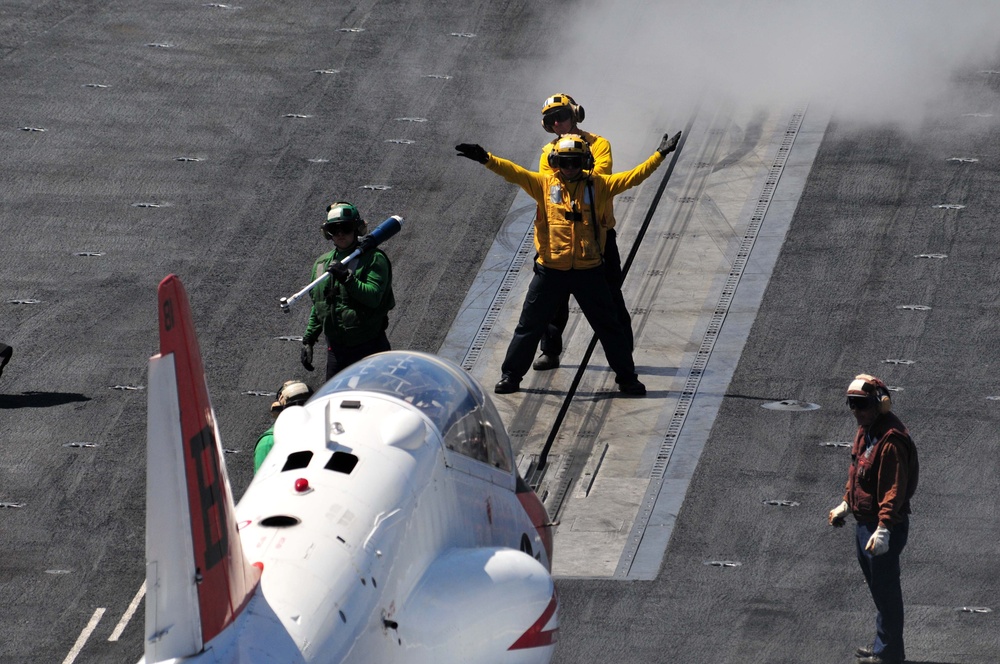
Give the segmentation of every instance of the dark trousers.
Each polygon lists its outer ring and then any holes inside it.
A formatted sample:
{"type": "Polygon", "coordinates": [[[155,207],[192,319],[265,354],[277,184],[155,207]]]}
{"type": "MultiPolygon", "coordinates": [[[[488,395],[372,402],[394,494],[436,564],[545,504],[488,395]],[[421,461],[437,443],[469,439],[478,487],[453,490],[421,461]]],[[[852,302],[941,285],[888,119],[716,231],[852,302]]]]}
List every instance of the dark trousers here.
{"type": "Polygon", "coordinates": [[[326,375],[326,380],[328,380],[341,370],[358,361],[370,355],[380,352],[391,350],[385,331],[381,331],[375,339],[353,346],[346,346],[333,344],[328,341],[326,375]]]}
{"type": "Polygon", "coordinates": [[[876,607],[876,635],[873,645],[873,652],[889,662],[906,659],[903,636],[904,612],[900,581],[900,555],[908,540],[908,519],[892,527],[889,539],[889,551],[879,556],[874,556],[865,550],[865,546],[877,527],[877,523],[873,524],[858,523],[856,527],[856,547],[857,557],[876,607]]]}
{"type": "MultiPolygon", "coordinates": [[[[619,251],[616,240],[616,232],[612,229],[607,231],[604,255],[604,265],[605,275],[613,297],[615,314],[626,333],[629,348],[634,350],[634,342],[631,324],[631,318],[621,290],[624,278],[619,251]]],[[[544,332],[540,342],[540,349],[545,355],[560,356],[563,350],[563,341],[562,336],[568,322],[569,311],[568,294],[567,297],[558,303],[551,319],[544,332]]]]}
{"type": "Polygon", "coordinates": [[[535,264],[533,277],[526,294],[519,320],[502,365],[503,374],[520,381],[530,366],[539,342],[558,303],[563,302],[572,294],[598,337],[618,383],[636,379],[635,368],[628,336],[614,313],[614,300],[602,266],[584,270],[556,270],[535,264]]]}

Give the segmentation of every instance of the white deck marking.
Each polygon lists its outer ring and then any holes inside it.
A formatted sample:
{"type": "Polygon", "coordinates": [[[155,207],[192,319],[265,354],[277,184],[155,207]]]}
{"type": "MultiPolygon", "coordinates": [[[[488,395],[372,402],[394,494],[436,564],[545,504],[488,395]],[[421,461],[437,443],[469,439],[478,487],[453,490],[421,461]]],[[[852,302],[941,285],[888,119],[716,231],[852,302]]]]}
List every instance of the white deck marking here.
{"type": "Polygon", "coordinates": [[[62,664],[71,664],[80,653],[90,636],[96,628],[102,617],[106,609],[104,608],[97,608],[91,618],[87,625],[81,633],[76,642],[64,660],[62,664]]]}
{"type": "Polygon", "coordinates": [[[117,641],[135,613],[146,591],[146,582],[144,581],[134,597],[132,601],[108,639],[108,641],[117,641]]]}
{"type": "MultiPolygon", "coordinates": [[[[746,109],[724,106],[696,122],[629,272],[624,294],[631,307],[636,344],[634,358],[649,392],[645,400],[585,398],[562,428],[553,451],[555,455],[590,454],[576,466],[592,469],[584,491],[572,491],[573,476],[556,518],[562,523],[555,534],[557,552],[552,571],[558,577],[655,578],[689,482],[742,349],[826,125],[826,110],[797,118],[806,128],[789,135],[791,119],[799,109],[775,109],[762,119],[746,109]],[[766,208],[768,220],[753,239],[753,255],[744,255],[744,236],[761,211],[760,193],[772,189],[766,208]],[[718,302],[731,298],[738,298],[739,306],[725,308],[724,326],[714,329],[718,302]],[[759,125],[761,136],[746,145],[747,127],[759,125]],[[780,187],[773,171],[776,156],[783,156],[780,187]],[[739,290],[728,282],[738,261],[739,290]],[[711,367],[695,366],[695,362],[711,355],[711,367]],[[580,438],[592,441],[592,447],[573,448],[580,438]],[[711,332],[710,348],[704,348],[706,330],[711,332]],[[675,422],[678,406],[684,416],[675,422]]],[[[531,276],[530,261],[518,262],[521,251],[529,257],[535,202],[519,191],[440,351],[488,385],[496,378],[531,276]]],[[[538,452],[572,373],[563,369],[544,374],[528,373],[525,393],[493,400],[515,436],[515,451],[526,456],[538,452]]],[[[624,254],[634,241],[643,216],[652,204],[653,191],[646,183],[617,201],[618,243],[624,254]]],[[[592,336],[580,312],[572,312],[563,339],[568,368],[592,336]]],[[[616,392],[600,355],[577,393],[600,395],[616,392]]]]}

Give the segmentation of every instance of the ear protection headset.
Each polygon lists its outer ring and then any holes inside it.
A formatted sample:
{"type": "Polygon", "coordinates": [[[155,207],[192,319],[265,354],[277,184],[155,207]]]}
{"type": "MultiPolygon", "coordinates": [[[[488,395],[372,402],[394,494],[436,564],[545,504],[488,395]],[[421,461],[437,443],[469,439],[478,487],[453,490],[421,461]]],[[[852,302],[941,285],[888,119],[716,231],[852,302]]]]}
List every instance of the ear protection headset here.
{"type": "Polygon", "coordinates": [[[559,158],[565,156],[577,156],[581,158],[581,167],[585,170],[592,170],[594,167],[594,159],[589,145],[580,135],[574,134],[567,134],[555,140],[552,148],[547,155],[547,160],[548,164],[552,169],[557,170],[559,166],[559,158]]]}
{"type": "Polygon", "coordinates": [[[848,397],[865,397],[872,401],[876,406],[880,414],[888,413],[891,409],[891,398],[889,390],[886,384],[881,380],[871,375],[865,374],[858,374],[849,386],[847,392],[848,397]]]}
{"type": "Polygon", "coordinates": [[[574,123],[579,124],[585,119],[585,109],[576,103],[574,99],[568,95],[563,93],[558,93],[546,99],[543,105],[542,114],[542,124],[544,129],[550,133],[555,133],[551,124],[547,124],[545,119],[546,115],[561,108],[569,108],[574,123]]]}

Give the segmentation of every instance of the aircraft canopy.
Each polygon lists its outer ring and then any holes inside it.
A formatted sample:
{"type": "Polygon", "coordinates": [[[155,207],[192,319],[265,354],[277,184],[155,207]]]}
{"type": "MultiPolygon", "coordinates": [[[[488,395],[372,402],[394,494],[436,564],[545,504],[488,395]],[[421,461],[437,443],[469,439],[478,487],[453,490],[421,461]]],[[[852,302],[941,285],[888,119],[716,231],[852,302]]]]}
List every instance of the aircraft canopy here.
{"type": "Polygon", "coordinates": [[[370,356],[348,367],[331,378],[309,401],[322,399],[339,392],[354,391],[369,391],[388,395],[409,403],[420,410],[430,419],[441,434],[447,448],[506,471],[512,471],[512,449],[498,412],[477,383],[463,370],[451,362],[438,357],[413,351],[391,351],[370,356]]]}

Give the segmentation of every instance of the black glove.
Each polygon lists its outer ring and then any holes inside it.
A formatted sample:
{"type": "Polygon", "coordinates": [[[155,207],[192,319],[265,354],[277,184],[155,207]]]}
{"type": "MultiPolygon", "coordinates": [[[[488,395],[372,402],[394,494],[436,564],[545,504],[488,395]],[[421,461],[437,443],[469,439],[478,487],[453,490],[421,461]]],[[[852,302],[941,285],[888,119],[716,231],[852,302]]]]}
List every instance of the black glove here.
{"type": "Polygon", "coordinates": [[[346,283],[351,276],[351,272],[347,266],[339,261],[335,260],[327,266],[327,272],[337,281],[341,283],[346,283]]]}
{"type": "Polygon", "coordinates": [[[665,155],[675,150],[681,136],[681,132],[679,132],[672,137],[667,134],[664,135],[657,150],[661,155],[665,155]]]}
{"type": "Polygon", "coordinates": [[[459,154],[455,156],[462,156],[475,161],[484,165],[488,160],[488,154],[479,144],[460,144],[455,147],[459,154]]]}
{"type": "Polygon", "coordinates": [[[309,371],[314,371],[313,360],[313,344],[304,343],[300,352],[300,360],[304,368],[309,371]]]}

